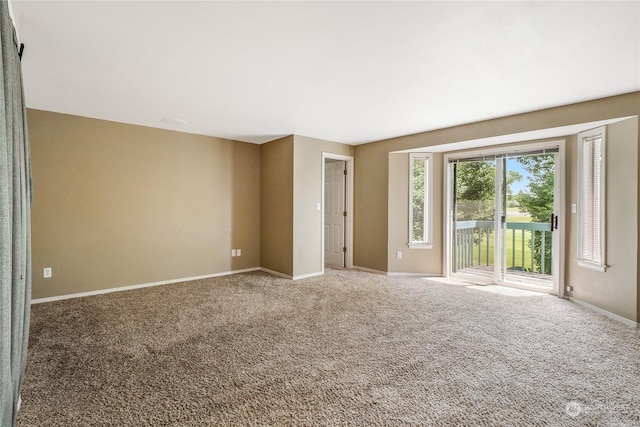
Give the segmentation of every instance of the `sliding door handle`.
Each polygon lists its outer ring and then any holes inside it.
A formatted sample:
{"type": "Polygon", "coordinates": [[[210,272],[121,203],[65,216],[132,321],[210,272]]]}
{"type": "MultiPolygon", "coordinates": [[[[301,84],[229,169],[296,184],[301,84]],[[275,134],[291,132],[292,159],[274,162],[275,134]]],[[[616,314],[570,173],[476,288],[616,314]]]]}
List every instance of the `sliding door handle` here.
{"type": "Polygon", "coordinates": [[[553,213],[551,213],[550,218],[550,227],[552,232],[558,229],[558,216],[553,213]]]}

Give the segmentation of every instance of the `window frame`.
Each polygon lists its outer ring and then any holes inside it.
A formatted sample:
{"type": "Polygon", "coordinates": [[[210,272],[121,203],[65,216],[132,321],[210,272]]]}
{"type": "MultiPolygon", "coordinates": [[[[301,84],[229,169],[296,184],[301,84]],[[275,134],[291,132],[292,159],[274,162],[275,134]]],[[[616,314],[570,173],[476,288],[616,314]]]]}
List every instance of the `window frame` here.
{"type": "MultiPolygon", "coordinates": [[[[605,272],[607,268],[606,261],[606,144],[606,126],[595,128],[578,134],[577,182],[578,204],[577,215],[578,213],[577,229],[578,233],[577,258],[577,263],[581,267],[601,272],[605,272]],[[584,257],[585,247],[584,222],[585,201],[583,196],[584,186],[583,174],[585,167],[584,160],[585,140],[594,138],[599,136],[602,138],[601,145],[600,176],[600,203],[598,212],[593,215],[598,215],[600,223],[600,250],[599,252],[600,262],[590,259],[584,257]]],[[[594,229],[590,233],[595,234],[594,229]]]]}
{"type": "Polygon", "coordinates": [[[409,158],[409,187],[408,208],[409,212],[408,241],[408,247],[412,249],[431,249],[433,246],[432,242],[433,210],[433,153],[410,153],[409,158]],[[413,240],[413,193],[414,183],[413,179],[414,167],[414,163],[416,159],[423,159],[425,162],[425,172],[424,176],[425,180],[424,189],[425,193],[424,198],[424,230],[422,242],[417,242],[413,240]]]}

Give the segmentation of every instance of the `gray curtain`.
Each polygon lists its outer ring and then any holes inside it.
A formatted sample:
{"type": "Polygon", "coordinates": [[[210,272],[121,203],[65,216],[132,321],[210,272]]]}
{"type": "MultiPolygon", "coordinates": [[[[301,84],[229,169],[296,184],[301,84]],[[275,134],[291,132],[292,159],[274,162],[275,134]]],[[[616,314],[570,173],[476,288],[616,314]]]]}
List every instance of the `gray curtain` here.
{"type": "Polygon", "coordinates": [[[0,0],[0,31],[2,76],[0,80],[0,170],[0,339],[0,427],[13,426],[16,422],[19,398],[26,363],[30,309],[31,279],[31,237],[30,232],[31,186],[30,160],[20,60],[17,39],[6,0],[0,0]]]}

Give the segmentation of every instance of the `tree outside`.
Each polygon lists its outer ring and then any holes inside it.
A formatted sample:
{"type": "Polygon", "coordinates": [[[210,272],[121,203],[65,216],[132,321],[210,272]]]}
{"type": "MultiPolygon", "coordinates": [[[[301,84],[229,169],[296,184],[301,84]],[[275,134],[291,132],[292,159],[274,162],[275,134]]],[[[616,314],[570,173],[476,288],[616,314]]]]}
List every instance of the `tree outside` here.
{"type": "Polygon", "coordinates": [[[425,160],[418,158],[413,160],[412,195],[412,216],[413,220],[412,227],[412,242],[422,242],[424,239],[424,229],[425,189],[425,160]]]}
{"type": "MultiPolygon", "coordinates": [[[[506,193],[508,206],[517,207],[520,212],[529,215],[532,222],[548,223],[553,210],[554,196],[554,158],[553,154],[525,156],[515,158],[527,174],[528,181],[525,192],[521,190],[518,194],[513,194],[512,185],[524,179],[522,174],[513,170],[507,171],[506,193]]],[[[456,221],[475,220],[493,220],[495,213],[495,162],[491,161],[459,162],[456,167],[456,221]]],[[[534,271],[551,274],[551,239],[546,239],[544,248],[542,248],[541,232],[531,232],[536,234],[534,240],[530,236],[527,243],[530,248],[533,240],[534,271]],[[542,256],[544,256],[544,271],[542,271],[542,256]]],[[[474,244],[478,243],[489,237],[491,230],[479,229],[474,234],[474,244]]]]}
{"type": "Polygon", "coordinates": [[[493,220],[495,212],[494,200],[495,194],[495,162],[492,161],[480,162],[462,162],[457,164],[456,169],[456,220],[460,221],[471,220],[493,220]]]}
{"type": "MultiPolygon", "coordinates": [[[[554,209],[554,193],[555,163],[553,154],[542,154],[529,156],[517,157],[518,161],[529,174],[528,192],[520,192],[516,197],[521,212],[527,212],[531,217],[533,222],[549,222],[554,209]]],[[[544,249],[542,246],[542,239],[536,237],[533,250],[534,252],[534,258],[537,269],[542,269],[542,255],[545,260],[543,274],[551,274],[552,246],[552,239],[546,239],[544,249]]]]}

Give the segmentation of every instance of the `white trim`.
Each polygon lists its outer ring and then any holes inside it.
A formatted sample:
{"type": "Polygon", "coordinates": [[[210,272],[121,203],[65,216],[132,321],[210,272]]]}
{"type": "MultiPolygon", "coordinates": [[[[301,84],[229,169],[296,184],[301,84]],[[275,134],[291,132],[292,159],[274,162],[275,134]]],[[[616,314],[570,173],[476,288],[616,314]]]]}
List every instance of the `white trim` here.
{"type": "Polygon", "coordinates": [[[598,307],[573,297],[569,297],[569,301],[576,303],[582,306],[592,310],[611,319],[615,320],[628,326],[633,327],[640,328],[640,323],[639,323],[598,307]]]}
{"type": "Polygon", "coordinates": [[[371,273],[376,274],[386,275],[389,273],[382,271],[364,267],[356,266],[351,267],[355,270],[371,273]]]}
{"type": "Polygon", "coordinates": [[[408,244],[407,246],[411,249],[433,249],[433,244],[408,244]]]}
{"type": "Polygon", "coordinates": [[[503,185],[507,186],[503,181],[503,174],[506,173],[506,157],[494,159],[495,170],[494,185],[494,252],[494,283],[503,285],[506,277],[507,253],[506,241],[507,236],[506,229],[506,218],[507,212],[502,211],[503,195],[506,199],[506,194],[503,194],[503,185]],[[502,224],[502,216],[505,216],[505,222],[502,224]],[[495,261],[499,261],[500,269],[496,268],[499,264],[495,261]]]}
{"type": "Polygon", "coordinates": [[[62,300],[92,296],[110,293],[164,285],[192,281],[230,275],[261,270],[259,267],[255,267],[245,269],[223,272],[206,275],[175,279],[165,281],[153,282],[142,284],[131,285],[113,288],[109,288],[79,293],[34,299],[31,300],[31,304],[35,304],[58,301],[62,300]]]}
{"type": "Polygon", "coordinates": [[[408,186],[409,184],[408,211],[409,216],[408,225],[408,244],[410,248],[418,248],[421,246],[432,245],[433,211],[433,153],[409,153],[409,163],[408,186]],[[424,242],[413,242],[413,171],[414,159],[422,159],[426,160],[425,181],[425,205],[423,215],[423,226],[425,229],[424,236],[424,242]]]}
{"type": "Polygon", "coordinates": [[[577,260],[579,266],[593,270],[604,272],[606,271],[606,199],[606,183],[607,179],[606,174],[606,158],[607,136],[607,129],[605,125],[597,128],[582,132],[577,135],[578,150],[577,165],[577,235],[578,239],[577,246],[577,260]],[[601,264],[588,260],[582,258],[583,252],[583,212],[584,208],[583,203],[583,183],[582,178],[584,165],[583,160],[584,145],[583,140],[586,138],[595,136],[600,134],[602,139],[602,154],[600,166],[600,172],[601,180],[600,184],[601,202],[599,209],[600,220],[601,224],[600,247],[600,256],[601,264]]]}
{"type": "Polygon", "coordinates": [[[555,140],[541,142],[529,141],[529,142],[517,145],[511,145],[489,146],[485,148],[471,151],[455,152],[446,153],[447,161],[450,159],[463,159],[503,154],[507,153],[511,154],[515,154],[521,151],[526,153],[531,151],[538,150],[553,149],[557,148],[560,142],[565,140],[563,139],[553,139],[555,140]]]}
{"type": "Polygon", "coordinates": [[[607,268],[607,265],[599,264],[583,260],[578,259],[577,262],[578,266],[584,268],[600,272],[606,272],[607,268]]]}
{"type": "Polygon", "coordinates": [[[566,226],[567,223],[566,216],[566,141],[565,139],[558,141],[558,155],[556,156],[555,175],[554,180],[557,192],[554,196],[554,207],[558,221],[558,228],[554,233],[559,233],[559,237],[553,236],[552,245],[552,271],[557,271],[557,275],[553,274],[554,291],[558,297],[565,298],[566,286],[565,288],[566,242],[567,231],[566,226]]]}
{"type": "Polygon", "coordinates": [[[318,272],[301,275],[295,276],[293,276],[282,273],[276,271],[261,267],[259,270],[266,273],[291,280],[299,280],[308,278],[313,277],[320,276],[324,274],[323,272],[318,272]]]}
{"type": "Polygon", "coordinates": [[[428,278],[439,277],[443,277],[443,274],[425,273],[401,272],[389,272],[388,271],[387,276],[394,277],[423,277],[428,278]]]}
{"type": "Polygon", "coordinates": [[[291,279],[292,281],[293,277],[294,276],[292,276],[272,270],[262,267],[260,267],[259,270],[263,272],[267,273],[284,278],[291,279]]]}
{"type": "Polygon", "coordinates": [[[325,186],[325,169],[326,159],[331,159],[345,162],[347,172],[346,181],[346,204],[347,218],[345,224],[346,229],[345,236],[345,247],[347,248],[344,268],[353,268],[353,249],[354,241],[353,237],[354,199],[354,157],[326,152],[322,152],[321,191],[320,239],[321,241],[321,270],[320,274],[324,274],[325,261],[324,258],[324,236],[325,186]]]}
{"type": "Polygon", "coordinates": [[[422,273],[408,272],[386,272],[369,268],[357,266],[353,266],[352,270],[355,270],[392,277],[443,277],[443,274],[422,273]]]}
{"type": "Polygon", "coordinates": [[[294,276],[292,278],[293,281],[304,279],[313,277],[320,276],[324,274],[323,272],[316,272],[314,273],[310,273],[302,275],[294,276]]]}
{"type": "Polygon", "coordinates": [[[453,268],[452,267],[452,248],[453,232],[452,228],[453,216],[453,190],[452,165],[449,161],[450,157],[454,156],[450,154],[443,155],[443,188],[443,233],[443,277],[451,277],[453,268]]]}

